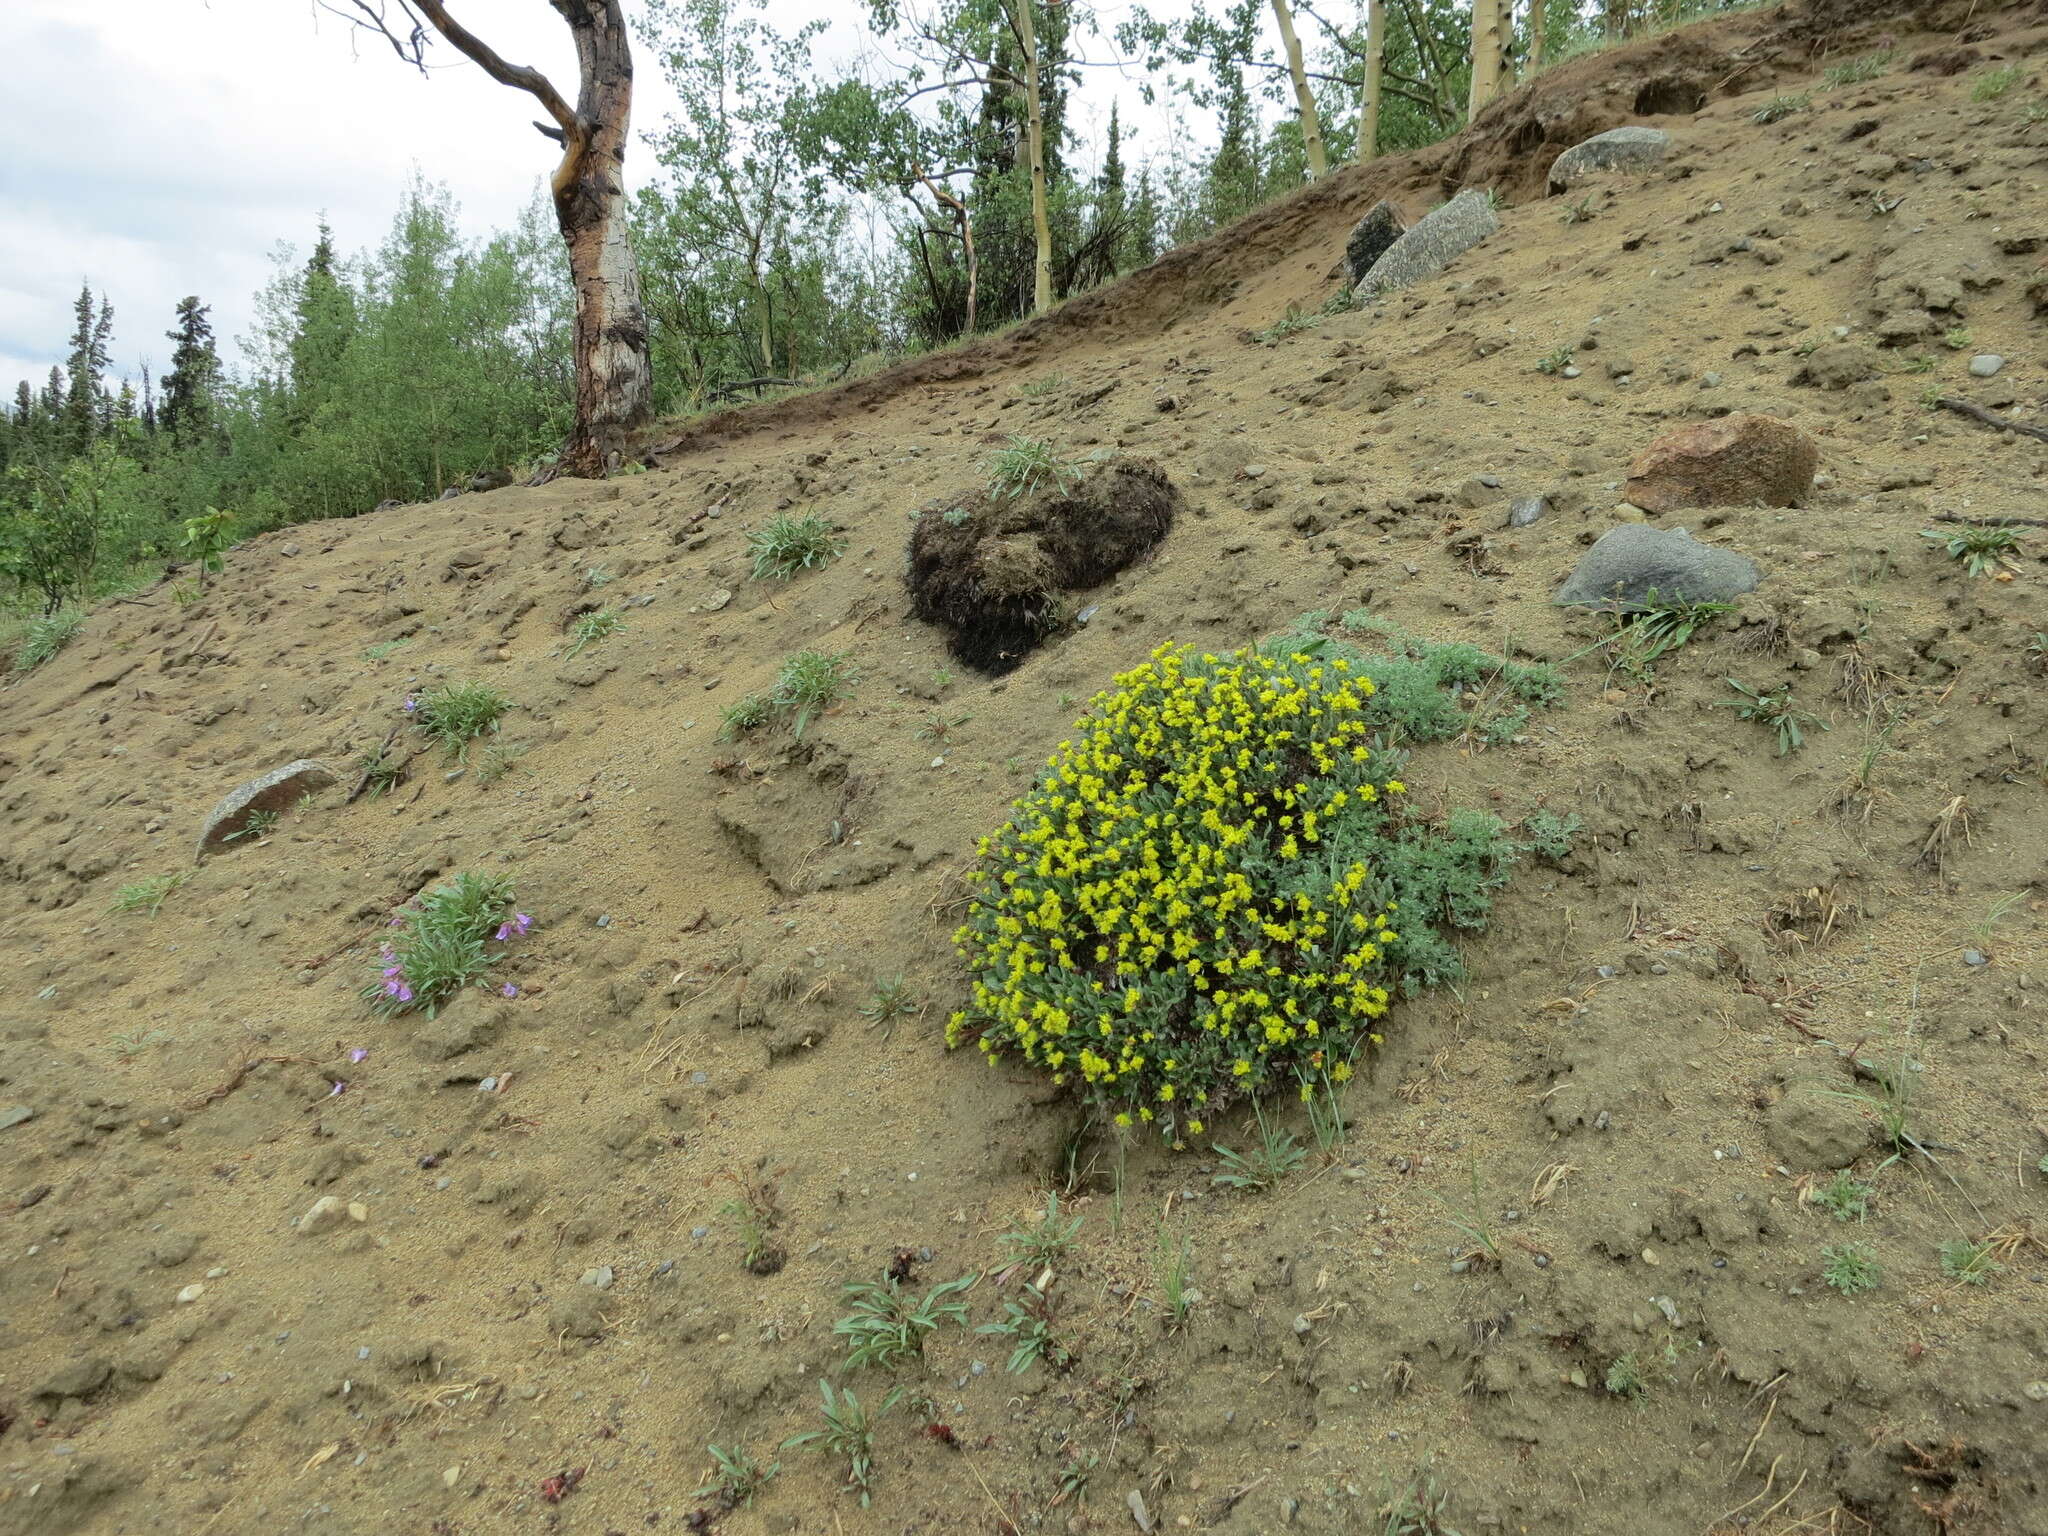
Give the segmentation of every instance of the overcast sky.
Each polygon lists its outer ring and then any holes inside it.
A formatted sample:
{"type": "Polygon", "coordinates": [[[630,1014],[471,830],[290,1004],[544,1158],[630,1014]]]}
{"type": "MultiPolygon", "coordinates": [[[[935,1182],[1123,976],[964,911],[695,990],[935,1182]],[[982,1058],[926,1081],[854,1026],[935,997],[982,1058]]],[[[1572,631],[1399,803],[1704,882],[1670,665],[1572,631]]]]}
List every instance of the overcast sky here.
{"type": "MultiPolygon", "coordinates": [[[[510,224],[552,164],[554,148],[529,126],[537,108],[528,96],[495,84],[443,45],[431,78],[404,67],[385,44],[302,0],[0,0],[0,60],[4,60],[9,143],[0,163],[0,390],[10,397],[16,378],[39,382],[64,357],[81,280],[113,302],[115,373],[164,372],[174,303],[195,292],[210,305],[224,353],[233,361],[280,240],[304,251],[323,212],[350,253],[380,240],[414,169],[451,188],[467,230],[478,235],[510,224]]],[[[509,60],[538,66],[573,96],[574,64],[567,30],[544,0],[458,0],[453,11],[509,60]]],[[[1161,125],[1140,106],[1137,71],[1085,70],[1072,126],[1096,152],[1111,99],[1156,142],[1161,125]]],[[[844,0],[773,0],[768,14],[784,29],[817,15],[835,20],[818,51],[821,70],[853,57],[861,46],[844,0]]],[[[643,55],[636,76],[635,132],[658,126],[669,105],[659,70],[643,55]]],[[[1104,35],[1085,44],[1091,58],[1114,57],[1108,35],[1128,7],[1109,0],[1096,7],[1104,35]]],[[[639,144],[627,165],[636,183],[653,165],[639,144]]],[[[1168,0],[1152,9],[1170,15],[1182,4],[1168,0]]]]}

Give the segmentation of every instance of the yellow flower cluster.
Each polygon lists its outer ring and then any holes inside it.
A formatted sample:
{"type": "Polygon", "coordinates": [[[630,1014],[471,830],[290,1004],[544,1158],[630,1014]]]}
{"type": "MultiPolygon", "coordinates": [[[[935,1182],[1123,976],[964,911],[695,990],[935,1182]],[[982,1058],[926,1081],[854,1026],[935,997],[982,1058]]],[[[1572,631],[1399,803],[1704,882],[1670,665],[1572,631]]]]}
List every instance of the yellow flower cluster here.
{"type": "Polygon", "coordinates": [[[1237,1098],[1327,1074],[1340,1081],[1390,999],[1383,982],[1395,908],[1346,833],[1381,823],[1383,797],[1405,787],[1375,775],[1363,707],[1374,685],[1345,660],[1248,652],[1219,656],[1164,646],[1100,697],[996,836],[982,840],[975,904],[955,939],[975,975],[971,1004],[949,1023],[950,1045],[974,1038],[992,1063],[1012,1052],[1079,1087],[1121,1123],[1158,1122],[1169,1135],[1202,1131],[1201,1115],[1237,1098]]]}

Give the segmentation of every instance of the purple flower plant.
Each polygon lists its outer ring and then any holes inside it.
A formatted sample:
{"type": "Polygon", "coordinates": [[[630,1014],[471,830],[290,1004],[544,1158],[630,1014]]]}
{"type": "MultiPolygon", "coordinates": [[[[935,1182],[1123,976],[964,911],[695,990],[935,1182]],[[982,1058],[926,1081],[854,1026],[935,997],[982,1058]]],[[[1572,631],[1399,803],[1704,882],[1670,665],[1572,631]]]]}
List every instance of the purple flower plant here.
{"type": "Polygon", "coordinates": [[[494,936],[498,942],[505,942],[514,937],[524,937],[529,931],[533,921],[529,913],[517,912],[512,919],[501,925],[494,936]]]}
{"type": "Polygon", "coordinates": [[[369,1053],[368,1049],[358,1047],[350,1050],[349,1057],[351,1063],[359,1063],[366,1059],[369,1053]]]}
{"type": "Polygon", "coordinates": [[[415,712],[419,706],[419,698],[415,695],[408,695],[404,701],[402,708],[408,714],[415,712]]]}
{"type": "Polygon", "coordinates": [[[516,984],[507,981],[501,989],[501,994],[507,998],[516,998],[519,994],[519,989],[516,984]]]}

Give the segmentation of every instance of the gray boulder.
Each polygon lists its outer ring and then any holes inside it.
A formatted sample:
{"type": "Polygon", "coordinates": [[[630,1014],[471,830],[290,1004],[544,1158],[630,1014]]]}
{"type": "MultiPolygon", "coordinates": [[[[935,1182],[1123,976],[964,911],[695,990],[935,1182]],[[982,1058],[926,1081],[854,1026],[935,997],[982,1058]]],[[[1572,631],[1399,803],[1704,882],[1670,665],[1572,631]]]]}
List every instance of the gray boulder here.
{"type": "Polygon", "coordinates": [[[338,778],[326,765],[314,760],[294,761],[239,786],[217,803],[203,825],[197,848],[198,861],[228,845],[230,838],[245,828],[251,815],[263,811],[283,811],[306,794],[336,784],[338,778]]]}
{"type": "Polygon", "coordinates": [[[1499,223],[1487,191],[1469,188],[1425,216],[1393,242],[1358,283],[1353,295],[1358,304],[1366,303],[1384,293],[1409,287],[1444,270],[1456,257],[1498,230],[1499,223]]]}
{"type": "Polygon", "coordinates": [[[1354,286],[1363,280],[1377,262],[1405,231],[1400,215],[1390,202],[1384,199],[1374,205],[1352,230],[1346,245],[1346,263],[1349,280],[1354,286]]]}
{"type": "Polygon", "coordinates": [[[1600,174],[1617,171],[1645,170],[1661,162],[1669,152],[1672,137],[1662,130],[1638,126],[1625,126],[1603,132],[1563,152],[1552,164],[1548,179],[1551,192],[1562,191],[1600,174]]]}
{"type": "Polygon", "coordinates": [[[1763,577],[1757,564],[1738,553],[1698,542],[1680,527],[1666,530],[1639,524],[1626,524],[1609,530],[1591,547],[1552,601],[1559,605],[1586,605],[1617,612],[1641,612],[1654,600],[1725,601],[1755,589],[1763,577]]]}

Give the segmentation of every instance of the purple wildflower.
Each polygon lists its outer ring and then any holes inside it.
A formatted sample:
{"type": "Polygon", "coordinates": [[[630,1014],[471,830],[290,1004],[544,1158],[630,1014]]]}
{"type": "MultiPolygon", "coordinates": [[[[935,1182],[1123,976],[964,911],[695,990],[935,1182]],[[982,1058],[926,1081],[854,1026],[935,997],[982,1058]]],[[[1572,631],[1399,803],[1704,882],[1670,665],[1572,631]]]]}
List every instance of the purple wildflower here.
{"type": "Polygon", "coordinates": [[[506,982],[501,989],[502,995],[507,998],[516,998],[519,994],[519,989],[514,983],[506,982]]]}
{"type": "Polygon", "coordinates": [[[348,1085],[345,1080],[337,1080],[333,1082],[330,1092],[329,1097],[337,1096],[343,1093],[348,1085]]]}
{"type": "Polygon", "coordinates": [[[504,942],[513,937],[523,937],[529,932],[533,920],[530,915],[523,912],[517,912],[512,919],[501,925],[495,936],[498,942],[504,942]]]}
{"type": "Polygon", "coordinates": [[[369,1052],[367,1048],[352,1048],[349,1053],[350,1063],[360,1063],[368,1056],[369,1052]]]}
{"type": "Polygon", "coordinates": [[[405,712],[412,713],[416,711],[419,705],[419,698],[409,695],[405,700],[402,707],[405,712]]]}

